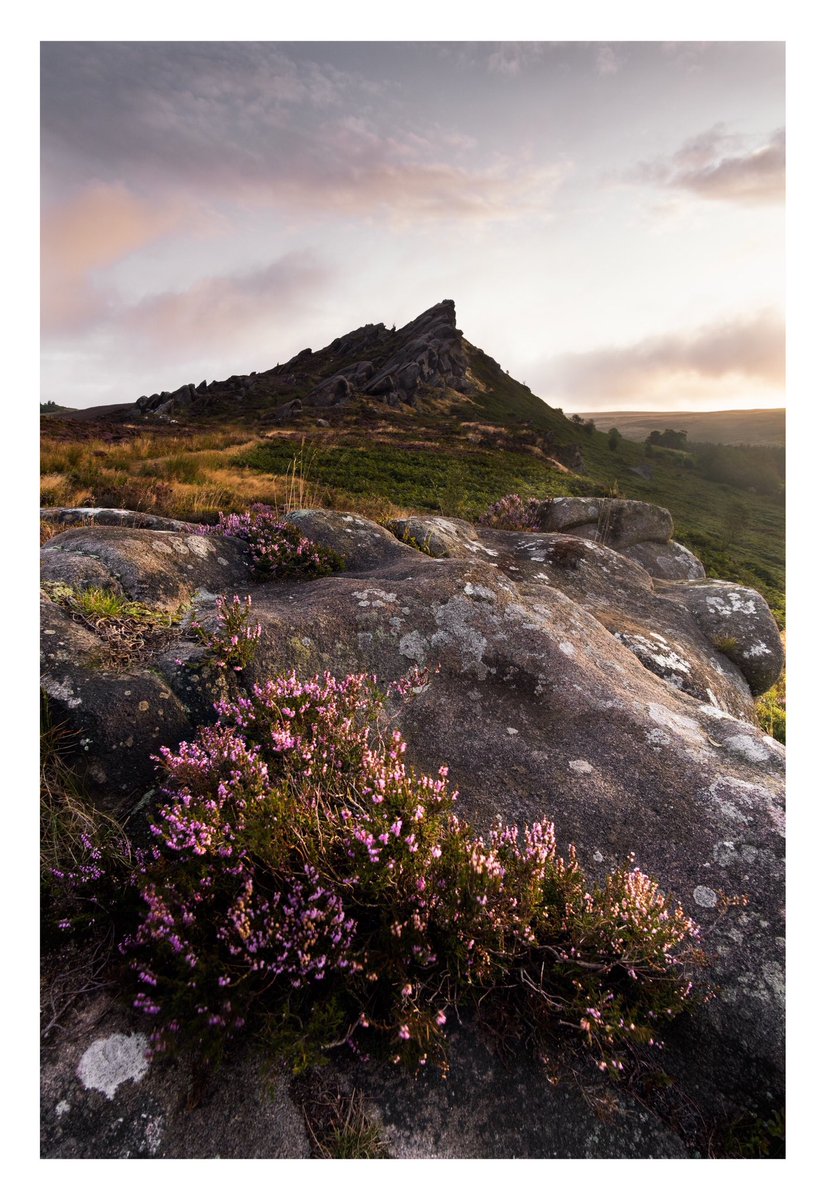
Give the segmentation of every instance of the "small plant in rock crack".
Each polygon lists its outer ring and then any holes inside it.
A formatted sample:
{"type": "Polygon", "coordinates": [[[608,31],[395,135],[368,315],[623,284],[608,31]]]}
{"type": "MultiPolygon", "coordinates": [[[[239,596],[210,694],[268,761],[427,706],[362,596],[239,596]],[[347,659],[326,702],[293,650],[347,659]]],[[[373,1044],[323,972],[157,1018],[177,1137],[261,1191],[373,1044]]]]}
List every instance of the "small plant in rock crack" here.
{"type": "Polygon", "coordinates": [[[510,494],[490,504],[477,520],[479,524],[498,529],[531,532],[540,532],[540,500],[536,498],[523,499],[519,494],[510,494]]]}
{"type": "Polygon", "coordinates": [[[311,579],[343,569],[345,561],[338,553],[305,537],[297,527],[279,517],[275,509],[268,505],[257,504],[244,513],[219,514],[218,526],[199,526],[200,533],[217,533],[241,539],[249,545],[254,573],[261,577],[297,577],[311,579]]]}
{"type": "Polygon", "coordinates": [[[262,630],[260,624],[251,620],[252,600],[249,596],[242,600],[236,595],[230,601],[224,595],[216,598],[215,626],[209,628],[197,622],[192,622],[188,631],[206,647],[206,661],[218,674],[221,694],[233,690],[233,676],[239,674],[254,660],[262,630]]]}
{"type": "MultiPolygon", "coordinates": [[[[157,1051],[189,1038],[210,1058],[238,1030],[296,1024],[307,1034],[312,1013],[324,1009],[337,1028],[324,1028],[322,1051],[338,1045],[385,1045],[393,1060],[416,1068],[429,1061],[447,1069],[447,1016],[467,1002],[541,1036],[574,1027],[609,1071],[622,1071],[622,1044],[656,1042],[656,1026],[687,1006],[691,989],[683,970],[696,927],[642,872],[627,865],[589,888],[573,848],[562,858],[550,822],[538,822],[523,831],[498,823],[483,839],[455,815],[446,766],[432,778],[407,766],[402,736],[386,724],[387,695],[370,676],[297,678],[294,674],[255,686],[251,695],[217,703],[218,723],[201,729],[195,741],[161,751],[166,798],[151,827],[155,845],[135,872],[144,907],[143,921],[126,945],[141,984],[135,1005],[157,1020],[152,1042],[157,1051]]],[[[419,680],[406,678],[389,690],[412,695],[419,680]]],[[[311,1047],[302,1044],[301,1055],[311,1062],[311,1047]]]]}
{"type": "Polygon", "coordinates": [[[181,620],[182,610],[171,612],[153,607],[142,602],[131,600],[110,588],[92,585],[78,589],[61,582],[45,581],[41,586],[44,593],[97,635],[104,644],[101,664],[104,669],[124,668],[145,655],[165,637],[165,633],[181,620]]]}

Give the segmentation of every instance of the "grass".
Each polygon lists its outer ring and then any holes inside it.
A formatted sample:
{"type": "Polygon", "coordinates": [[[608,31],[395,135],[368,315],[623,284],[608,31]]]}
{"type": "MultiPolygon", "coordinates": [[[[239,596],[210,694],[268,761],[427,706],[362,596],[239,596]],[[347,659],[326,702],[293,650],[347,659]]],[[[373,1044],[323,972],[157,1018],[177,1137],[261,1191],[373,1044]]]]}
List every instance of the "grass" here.
{"type": "Polygon", "coordinates": [[[41,880],[47,902],[56,896],[56,871],[69,875],[76,875],[88,858],[88,844],[104,848],[108,858],[116,860],[125,867],[130,860],[129,841],[121,825],[112,815],[97,810],[89,799],[81,773],[69,763],[79,744],[77,735],[66,722],[56,722],[45,696],[41,701],[40,761],[40,859],[41,880]]]}
{"type": "Polygon", "coordinates": [[[389,1148],[380,1126],[368,1114],[363,1093],[355,1088],[347,1097],[339,1092],[314,1094],[302,1104],[305,1124],[316,1157],[328,1159],[367,1159],[390,1158],[389,1148]]]}
{"type": "Polygon", "coordinates": [[[786,740],[786,676],[784,671],[779,681],[768,691],[759,697],[756,702],[755,712],[757,724],[768,734],[784,744],[786,740]]]}
{"type": "Polygon", "coordinates": [[[140,602],[130,600],[109,589],[97,586],[75,589],[67,584],[47,581],[42,584],[42,589],[51,599],[69,612],[100,637],[103,649],[102,657],[95,664],[102,670],[126,668],[143,656],[150,646],[156,646],[159,637],[180,621],[182,613],[159,610],[140,602]]]}

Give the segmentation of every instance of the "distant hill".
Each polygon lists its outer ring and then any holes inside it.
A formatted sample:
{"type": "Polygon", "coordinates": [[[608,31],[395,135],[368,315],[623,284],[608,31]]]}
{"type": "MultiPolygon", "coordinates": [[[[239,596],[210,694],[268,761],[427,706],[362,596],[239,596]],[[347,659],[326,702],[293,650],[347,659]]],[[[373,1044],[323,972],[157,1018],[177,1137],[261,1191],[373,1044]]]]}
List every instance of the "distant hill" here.
{"type": "Polygon", "coordinates": [[[689,441],[695,443],[710,442],[724,444],[785,445],[785,408],[777,409],[730,410],[706,412],[593,412],[578,414],[584,419],[592,420],[598,430],[606,431],[613,427],[630,440],[643,442],[652,430],[670,428],[687,430],[689,441]]]}

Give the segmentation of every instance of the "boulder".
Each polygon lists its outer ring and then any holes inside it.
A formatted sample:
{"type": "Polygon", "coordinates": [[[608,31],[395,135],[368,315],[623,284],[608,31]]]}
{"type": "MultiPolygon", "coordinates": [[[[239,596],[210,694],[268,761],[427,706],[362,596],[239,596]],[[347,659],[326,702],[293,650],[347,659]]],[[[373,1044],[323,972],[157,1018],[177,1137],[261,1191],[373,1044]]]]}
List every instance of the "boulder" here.
{"type": "MultiPolygon", "coordinates": [[[[427,547],[439,557],[482,559],[493,563],[513,581],[540,589],[557,588],[581,605],[638,658],[644,666],[680,690],[742,718],[752,717],[752,695],[745,677],[726,655],[716,650],[684,608],[654,591],[653,579],[628,555],[571,534],[516,533],[479,527],[477,533],[469,523],[444,518],[418,516],[391,522],[391,528],[402,539],[406,530],[420,548],[427,547]]],[[[666,553],[670,544],[655,543],[666,553]]]]}
{"type": "Polygon", "coordinates": [[[604,498],[558,497],[542,502],[539,511],[539,528],[545,532],[576,531],[578,536],[590,538],[620,550],[641,542],[654,542],[667,543],[672,536],[673,522],[670,513],[661,507],[638,501],[604,498]]]}
{"type": "Polygon", "coordinates": [[[455,518],[414,515],[389,521],[387,527],[398,539],[437,558],[465,557],[479,553],[486,553],[473,526],[468,522],[455,518]]]}
{"type": "Polygon", "coordinates": [[[41,550],[41,557],[52,580],[59,579],[61,558],[66,554],[85,556],[102,565],[119,584],[127,597],[173,612],[189,601],[196,590],[201,589],[216,594],[244,587],[248,573],[248,553],[243,543],[235,539],[189,532],[172,532],[135,528],[125,529],[101,525],[68,529],[47,542],[41,550]]]}
{"type": "Polygon", "coordinates": [[[64,508],[40,508],[40,519],[61,526],[90,525],[117,526],[165,531],[194,532],[195,526],[191,523],[151,514],[122,509],[91,507],[80,507],[64,508]]]}
{"type": "Polygon", "coordinates": [[[708,580],[691,580],[659,586],[658,593],[684,606],[711,643],[741,670],[755,696],[765,692],[780,678],[784,665],[784,649],[780,632],[765,600],[755,589],[732,583],[712,579],[708,580]]]}

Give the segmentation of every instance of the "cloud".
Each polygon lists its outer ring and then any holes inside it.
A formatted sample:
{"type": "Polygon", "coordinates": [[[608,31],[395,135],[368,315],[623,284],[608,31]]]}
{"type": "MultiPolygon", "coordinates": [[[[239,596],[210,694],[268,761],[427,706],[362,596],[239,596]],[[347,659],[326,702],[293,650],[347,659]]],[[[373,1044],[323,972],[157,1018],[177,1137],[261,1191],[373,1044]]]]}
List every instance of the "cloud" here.
{"type": "Polygon", "coordinates": [[[168,291],[150,296],[112,315],[109,331],[138,350],[175,356],[202,351],[203,347],[217,343],[224,351],[239,345],[260,346],[261,335],[271,335],[275,329],[305,313],[306,306],[325,290],[335,277],[335,270],[308,251],[288,253],[259,270],[203,278],[183,291],[168,291]]]}
{"type": "MultiPolygon", "coordinates": [[[[392,98],[392,88],[329,65],[276,46],[230,43],[143,46],[135,45],[62,44],[43,48],[43,113],[44,177],[59,187],[69,172],[84,181],[91,174],[125,180],[131,190],[159,196],[196,194],[201,202],[221,206],[267,206],[288,214],[339,214],[395,223],[433,219],[508,220],[545,211],[569,166],[564,162],[536,165],[515,156],[468,157],[478,146],[461,129],[415,125],[415,113],[403,120],[389,103],[376,104],[376,88],[392,98]]],[[[506,43],[490,55],[504,73],[517,72],[545,50],[540,43],[506,43]]]]}
{"type": "Polygon", "coordinates": [[[705,199],[752,205],[782,203],[785,195],[785,129],[776,130],[764,143],[746,148],[742,139],[725,132],[724,126],[717,125],[684,143],[672,156],[641,162],[625,177],[628,181],[693,193],[705,199]]]}
{"type": "Polygon", "coordinates": [[[550,394],[580,405],[607,406],[632,399],[636,405],[657,405],[742,391],[781,389],[784,384],[784,326],[776,314],[767,312],[703,327],[696,332],[659,335],[629,345],[597,348],[586,352],[558,356],[533,371],[541,394],[550,394]]]}
{"type": "Polygon", "coordinates": [[[105,268],[179,228],[184,221],[192,218],[191,207],[180,201],[148,202],[129,191],[124,185],[98,182],[88,186],[65,202],[46,208],[41,221],[41,264],[42,324],[46,332],[77,330],[93,322],[105,312],[113,297],[106,287],[93,281],[90,274],[105,268]]]}
{"type": "Polygon", "coordinates": [[[547,47],[543,42],[505,42],[500,44],[487,57],[486,62],[487,70],[492,73],[514,77],[520,75],[524,69],[538,61],[545,55],[547,47]]]}

